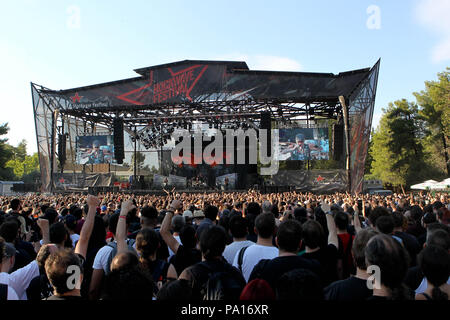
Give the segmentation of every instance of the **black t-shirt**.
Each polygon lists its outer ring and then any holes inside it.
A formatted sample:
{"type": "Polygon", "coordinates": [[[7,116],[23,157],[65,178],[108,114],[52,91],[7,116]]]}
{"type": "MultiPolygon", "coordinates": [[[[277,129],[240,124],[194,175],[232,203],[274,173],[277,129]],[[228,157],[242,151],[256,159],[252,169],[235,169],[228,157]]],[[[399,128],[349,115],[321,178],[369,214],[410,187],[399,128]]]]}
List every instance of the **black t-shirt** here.
{"type": "Polygon", "coordinates": [[[322,248],[317,251],[309,253],[305,253],[301,256],[307,259],[314,259],[318,261],[324,269],[325,275],[322,279],[324,282],[324,286],[326,286],[337,280],[338,280],[337,273],[337,269],[338,249],[332,244],[328,244],[327,246],[322,248]]]}
{"type": "Polygon", "coordinates": [[[411,259],[410,266],[415,266],[417,263],[416,258],[421,249],[419,242],[416,237],[408,233],[404,232],[395,232],[395,236],[399,237],[402,241],[405,248],[408,252],[410,256],[411,259]]]}
{"type": "Polygon", "coordinates": [[[361,301],[366,299],[373,295],[373,291],[367,287],[367,280],[362,279],[352,276],[346,279],[334,282],[324,289],[325,300],[336,301],[361,301]]]}
{"type": "Polygon", "coordinates": [[[388,297],[382,296],[371,296],[367,298],[366,301],[388,301],[389,299],[388,297]]]}
{"type": "Polygon", "coordinates": [[[222,259],[211,260],[200,262],[191,267],[190,270],[193,277],[193,299],[202,299],[201,292],[202,288],[208,281],[211,276],[213,272],[223,272],[228,274],[229,278],[234,279],[235,283],[239,283],[239,287],[234,292],[230,292],[230,296],[226,300],[237,300],[246,284],[245,280],[239,270],[231,265],[222,257],[222,259]]]}
{"type": "Polygon", "coordinates": [[[409,268],[406,275],[404,280],[404,284],[409,288],[414,291],[418,288],[422,281],[424,277],[424,276],[419,266],[416,266],[409,268]]]}
{"type": "Polygon", "coordinates": [[[86,300],[83,297],[79,296],[60,296],[54,295],[45,300],[60,301],[81,301],[86,300]]]}
{"type": "Polygon", "coordinates": [[[36,253],[32,244],[28,242],[22,240],[18,240],[14,245],[16,249],[15,263],[12,269],[12,273],[13,272],[27,265],[31,262],[36,258],[36,253]]]}
{"type": "MultiPolygon", "coordinates": [[[[45,273],[41,273],[40,275],[32,279],[29,286],[26,291],[27,293],[28,300],[83,300],[83,297],[73,296],[53,296],[53,289],[45,273]]],[[[83,267],[86,261],[85,257],[80,254],[76,253],[76,254],[80,261],[80,265],[83,267]]]]}
{"type": "Polygon", "coordinates": [[[166,278],[167,272],[169,265],[166,261],[158,259],[154,261],[148,261],[145,265],[148,270],[152,276],[154,282],[156,283],[162,281],[160,282],[165,282],[166,278]]]}
{"type": "Polygon", "coordinates": [[[180,244],[178,248],[177,253],[173,255],[169,262],[174,265],[178,276],[181,274],[184,269],[201,261],[202,258],[200,250],[193,248],[187,248],[180,244]]]}
{"type": "Polygon", "coordinates": [[[271,260],[265,259],[262,260],[256,264],[251,273],[248,282],[254,279],[262,279],[267,281],[275,291],[277,280],[285,273],[295,269],[301,269],[299,268],[307,269],[313,272],[323,280],[324,275],[324,271],[322,267],[318,261],[311,259],[306,259],[301,256],[283,256],[281,257],[277,257],[271,260]]]}
{"type": "Polygon", "coordinates": [[[32,279],[26,291],[27,296],[28,300],[35,301],[46,299],[52,296],[53,294],[53,289],[49,282],[47,277],[45,273],[39,275],[32,279]]]}

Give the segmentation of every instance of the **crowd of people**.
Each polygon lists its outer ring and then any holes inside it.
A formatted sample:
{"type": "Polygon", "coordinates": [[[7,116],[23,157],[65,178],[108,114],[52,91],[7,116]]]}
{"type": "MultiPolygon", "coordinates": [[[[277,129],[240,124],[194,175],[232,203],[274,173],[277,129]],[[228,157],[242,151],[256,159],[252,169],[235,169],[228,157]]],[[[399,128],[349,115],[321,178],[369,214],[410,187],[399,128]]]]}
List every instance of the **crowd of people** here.
{"type": "Polygon", "coordinates": [[[379,300],[448,300],[450,296],[449,276],[450,270],[450,195],[443,193],[394,194],[389,196],[340,193],[321,195],[293,192],[263,194],[255,190],[244,192],[184,193],[168,192],[165,196],[110,193],[96,195],[72,194],[30,194],[0,198],[0,300],[122,300],[137,299],[160,300],[267,300],[317,300],[346,301],[379,300]]]}

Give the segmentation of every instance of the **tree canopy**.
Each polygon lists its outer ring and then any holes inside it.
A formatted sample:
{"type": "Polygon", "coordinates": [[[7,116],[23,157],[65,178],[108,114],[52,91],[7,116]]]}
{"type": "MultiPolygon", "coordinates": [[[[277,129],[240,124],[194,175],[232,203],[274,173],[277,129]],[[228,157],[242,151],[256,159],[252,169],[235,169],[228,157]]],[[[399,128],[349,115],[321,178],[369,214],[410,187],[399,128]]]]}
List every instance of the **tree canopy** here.
{"type": "Polygon", "coordinates": [[[388,107],[384,109],[379,125],[372,134],[368,157],[370,161],[370,176],[393,186],[402,188],[429,179],[441,180],[449,174],[448,148],[450,128],[450,88],[449,84],[450,74],[448,67],[447,71],[438,74],[438,81],[425,81],[425,90],[414,94],[418,103],[411,102],[404,99],[389,103],[388,107]]]}

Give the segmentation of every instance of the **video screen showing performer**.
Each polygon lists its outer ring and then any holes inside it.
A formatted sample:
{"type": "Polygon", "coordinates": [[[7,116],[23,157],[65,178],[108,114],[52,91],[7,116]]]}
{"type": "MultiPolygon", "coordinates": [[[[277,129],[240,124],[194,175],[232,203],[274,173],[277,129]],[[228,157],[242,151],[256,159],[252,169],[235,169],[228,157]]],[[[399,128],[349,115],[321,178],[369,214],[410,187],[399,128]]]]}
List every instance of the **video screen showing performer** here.
{"type": "Polygon", "coordinates": [[[303,161],[308,160],[329,160],[329,154],[328,128],[293,128],[289,129],[280,129],[279,132],[280,154],[280,161],[289,160],[299,160],[303,161]]]}
{"type": "Polygon", "coordinates": [[[113,163],[114,153],[113,136],[106,135],[104,136],[77,136],[76,161],[77,164],[96,164],[113,163]]]}

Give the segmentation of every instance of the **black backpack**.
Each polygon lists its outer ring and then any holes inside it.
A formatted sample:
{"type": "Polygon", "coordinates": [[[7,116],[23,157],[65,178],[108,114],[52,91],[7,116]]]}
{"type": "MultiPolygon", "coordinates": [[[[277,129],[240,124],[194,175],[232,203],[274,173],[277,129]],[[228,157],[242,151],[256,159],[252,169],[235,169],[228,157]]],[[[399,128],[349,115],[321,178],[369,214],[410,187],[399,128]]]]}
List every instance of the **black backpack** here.
{"type": "Polygon", "coordinates": [[[208,279],[202,286],[200,292],[200,297],[204,300],[238,300],[240,296],[241,292],[245,285],[245,281],[239,273],[235,273],[233,267],[227,268],[220,270],[215,270],[206,262],[202,262],[198,264],[208,273],[208,279]]]}
{"type": "MultiPolygon", "coordinates": [[[[110,269],[111,263],[113,259],[117,253],[117,244],[115,241],[107,244],[107,246],[111,247],[112,249],[108,257],[107,264],[107,270],[106,274],[108,274],[112,271],[110,269]]],[[[133,239],[128,239],[126,240],[128,248],[128,249],[134,251],[133,244],[134,246],[135,240],[133,239]]]]}
{"type": "Polygon", "coordinates": [[[242,267],[244,254],[246,250],[249,247],[247,246],[242,248],[241,248],[238,254],[238,268],[242,275],[242,267]]]}
{"type": "Polygon", "coordinates": [[[166,261],[158,259],[156,262],[156,265],[152,273],[152,278],[154,282],[155,286],[154,287],[154,294],[156,295],[159,290],[165,283],[167,279],[166,276],[169,265],[166,261]]]}

